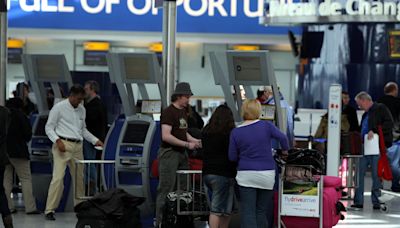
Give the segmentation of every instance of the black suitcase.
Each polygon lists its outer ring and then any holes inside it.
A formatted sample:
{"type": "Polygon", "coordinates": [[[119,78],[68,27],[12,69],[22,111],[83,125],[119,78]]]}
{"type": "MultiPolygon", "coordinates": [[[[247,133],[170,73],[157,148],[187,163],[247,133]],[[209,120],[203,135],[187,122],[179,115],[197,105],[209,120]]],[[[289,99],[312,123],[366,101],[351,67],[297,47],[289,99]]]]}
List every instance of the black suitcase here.
{"type": "MultiPolygon", "coordinates": [[[[177,205],[178,201],[177,193],[176,192],[172,192],[167,195],[163,211],[163,216],[161,224],[161,228],[194,228],[194,223],[193,216],[191,215],[178,215],[177,205]]],[[[180,203],[181,208],[182,208],[186,210],[187,209],[191,206],[192,202],[192,197],[191,193],[185,194],[186,195],[185,200],[181,199],[179,203],[180,203]]]]}
{"type": "Polygon", "coordinates": [[[113,189],[95,196],[94,198],[83,202],[75,206],[75,210],[78,221],[75,228],[141,228],[140,211],[137,207],[146,200],[141,197],[136,197],[131,195],[120,189],[113,189]]]}
{"type": "Polygon", "coordinates": [[[106,216],[95,216],[89,215],[97,209],[95,208],[88,211],[88,213],[77,215],[78,219],[77,223],[76,228],[141,228],[140,214],[140,210],[137,208],[132,208],[126,209],[124,216],[120,219],[110,218],[106,216]]]}

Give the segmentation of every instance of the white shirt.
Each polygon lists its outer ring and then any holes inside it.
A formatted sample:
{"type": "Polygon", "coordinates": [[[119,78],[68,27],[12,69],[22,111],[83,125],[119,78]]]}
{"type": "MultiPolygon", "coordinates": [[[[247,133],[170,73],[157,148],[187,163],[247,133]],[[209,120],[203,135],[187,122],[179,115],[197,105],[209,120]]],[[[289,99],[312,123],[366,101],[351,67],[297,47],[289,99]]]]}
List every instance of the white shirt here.
{"type": "Polygon", "coordinates": [[[76,108],[73,107],[69,101],[69,99],[66,99],[54,105],[49,114],[48,120],[46,124],[45,129],[46,133],[50,140],[54,143],[61,137],[72,139],[82,140],[84,139],[94,144],[99,140],[95,136],[88,131],[85,123],[86,111],[82,104],[81,104],[76,108]]]}
{"type": "Polygon", "coordinates": [[[275,181],[275,170],[269,170],[259,171],[251,170],[247,170],[245,171],[238,171],[237,173],[236,180],[239,186],[248,187],[271,190],[273,189],[275,181]]]}

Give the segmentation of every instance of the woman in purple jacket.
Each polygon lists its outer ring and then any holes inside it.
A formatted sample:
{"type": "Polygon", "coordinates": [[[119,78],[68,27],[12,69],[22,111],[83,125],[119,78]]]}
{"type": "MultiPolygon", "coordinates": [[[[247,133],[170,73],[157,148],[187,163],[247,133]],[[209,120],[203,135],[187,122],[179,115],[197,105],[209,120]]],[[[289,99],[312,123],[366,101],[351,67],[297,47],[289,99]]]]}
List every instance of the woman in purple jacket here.
{"type": "Polygon", "coordinates": [[[242,106],[241,112],[244,122],[232,131],[230,136],[229,153],[229,159],[234,162],[238,162],[236,180],[239,186],[240,198],[241,228],[259,228],[272,227],[274,224],[268,224],[267,219],[267,215],[268,207],[273,207],[273,188],[275,181],[275,162],[272,155],[271,139],[274,138],[279,141],[284,153],[287,153],[288,147],[288,141],[286,135],[277,128],[269,121],[260,121],[261,105],[256,99],[245,100],[242,106]]]}

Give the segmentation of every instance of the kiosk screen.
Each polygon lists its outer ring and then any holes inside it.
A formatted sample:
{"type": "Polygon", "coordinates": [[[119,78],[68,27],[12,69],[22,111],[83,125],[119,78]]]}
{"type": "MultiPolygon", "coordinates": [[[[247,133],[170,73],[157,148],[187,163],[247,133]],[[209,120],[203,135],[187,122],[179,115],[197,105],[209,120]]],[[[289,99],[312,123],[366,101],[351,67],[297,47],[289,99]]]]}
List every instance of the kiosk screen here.
{"type": "Polygon", "coordinates": [[[36,65],[37,75],[38,79],[45,80],[47,79],[52,81],[61,78],[64,73],[64,63],[61,58],[56,58],[53,56],[40,56],[42,57],[36,59],[36,65]]]}
{"type": "Polygon", "coordinates": [[[128,79],[135,80],[148,80],[150,79],[149,72],[148,58],[140,57],[125,57],[124,62],[125,71],[127,80],[128,79]]]}
{"type": "Polygon", "coordinates": [[[41,118],[40,116],[34,132],[34,136],[40,136],[47,137],[45,130],[45,126],[47,122],[48,117],[46,116],[42,116],[41,118]]]}
{"type": "Polygon", "coordinates": [[[146,141],[145,140],[148,130],[150,123],[146,122],[131,122],[130,124],[129,122],[125,132],[123,140],[123,143],[133,143],[142,144],[146,141]]]}
{"type": "Polygon", "coordinates": [[[236,81],[262,81],[261,64],[260,58],[258,57],[242,56],[234,56],[233,59],[233,64],[235,68],[234,70],[235,74],[234,76],[236,81]]]}

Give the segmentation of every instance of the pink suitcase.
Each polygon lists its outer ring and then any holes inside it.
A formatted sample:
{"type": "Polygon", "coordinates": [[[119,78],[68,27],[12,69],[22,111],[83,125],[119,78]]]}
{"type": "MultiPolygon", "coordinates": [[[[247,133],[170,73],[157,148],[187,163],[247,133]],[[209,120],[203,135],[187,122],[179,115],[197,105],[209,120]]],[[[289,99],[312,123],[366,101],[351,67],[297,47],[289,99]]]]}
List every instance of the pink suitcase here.
{"type": "MultiPolygon", "coordinates": [[[[323,204],[323,228],[330,228],[336,225],[341,218],[341,214],[337,207],[337,202],[339,202],[341,195],[342,188],[341,187],[341,179],[338,177],[328,176],[324,176],[323,204]]],[[[282,220],[287,228],[307,227],[308,228],[319,228],[319,219],[317,218],[298,217],[286,216],[281,216],[282,220]]]]}

